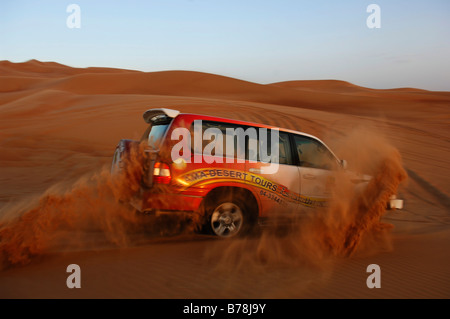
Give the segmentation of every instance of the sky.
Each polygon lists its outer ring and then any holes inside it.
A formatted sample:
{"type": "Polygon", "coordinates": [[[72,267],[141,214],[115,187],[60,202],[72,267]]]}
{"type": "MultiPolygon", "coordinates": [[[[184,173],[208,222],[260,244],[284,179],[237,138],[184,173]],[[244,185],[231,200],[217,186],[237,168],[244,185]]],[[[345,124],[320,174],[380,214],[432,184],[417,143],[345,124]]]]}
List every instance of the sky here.
{"type": "Polygon", "coordinates": [[[450,91],[450,0],[368,0],[309,0],[150,0],[146,1],[130,0],[27,0],[0,0],[0,60],[22,62],[32,59],[57,62],[75,67],[99,66],[139,70],[147,72],[167,70],[188,70],[212,73],[264,84],[282,81],[301,80],[337,79],[372,88],[414,87],[431,90],[450,91]],[[370,4],[377,4],[380,10],[378,20],[371,20],[375,11],[366,12],[370,4]],[[368,20],[380,22],[379,28],[368,28],[368,20]],[[75,11],[66,9],[73,3],[81,10],[76,18],[75,11]],[[79,28],[73,27],[75,22],[79,22],[79,28]]]}

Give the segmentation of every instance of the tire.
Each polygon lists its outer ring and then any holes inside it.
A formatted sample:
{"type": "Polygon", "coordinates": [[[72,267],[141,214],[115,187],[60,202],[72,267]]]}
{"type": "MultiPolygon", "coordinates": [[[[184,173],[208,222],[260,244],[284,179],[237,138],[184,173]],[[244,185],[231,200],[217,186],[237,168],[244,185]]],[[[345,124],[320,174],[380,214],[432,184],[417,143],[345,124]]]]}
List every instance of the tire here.
{"type": "MultiPolygon", "coordinates": [[[[116,148],[112,159],[110,173],[111,171],[111,175],[121,175],[125,174],[130,176],[139,174],[139,167],[135,164],[140,162],[139,166],[143,164],[143,159],[139,151],[139,142],[131,140],[123,140],[125,139],[119,141],[119,143],[116,148]],[[138,161],[132,165],[131,161],[138,161]]],[[[138,179],[138,176],[133,176],[133,179],[138,179]]]]}
{"type": "Polygon", "coordinates": [[[215,201],[211,201],[206,207],[206,218],[204,226],[206,232],[221,238],[228,238],[246,235],[254,228],[256,218],[252,208],[243,199],[232,196],[230,198],[226,198],[215,201]]]}
{"type": "Polygon", "coordinates": [[[118,175],[122,173],[123,171],[123,167],[122,154],[119,148],[120,147],[117,147],[114,153],[110,171],[112,175],[118,175]]]}
{"type": "Polygon", "coordinates": [[[130,140],[121,140],[116,148],[113,156],[110,170],[113,184],[116,190],[115,192],[120,202],[129,202],[138,195],[141,188],[143,176],[142,167],[143,167],[142,160],[139,150],[139,142],[130,140]]]}

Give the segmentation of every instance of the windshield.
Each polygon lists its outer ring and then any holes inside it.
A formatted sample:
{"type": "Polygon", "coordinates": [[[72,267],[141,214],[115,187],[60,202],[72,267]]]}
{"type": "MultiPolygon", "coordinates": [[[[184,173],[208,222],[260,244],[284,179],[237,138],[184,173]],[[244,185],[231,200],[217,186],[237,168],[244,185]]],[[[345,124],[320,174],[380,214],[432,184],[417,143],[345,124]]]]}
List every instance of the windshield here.
{"type": "Polygon", "coordinates": [[[159,149],[162,140],[167,129],[169,125],[170,124],[162,124],[158,125],[153,125],[150,130],[148,137],[148,144],[151,148],[155,149],[159,149]]]}

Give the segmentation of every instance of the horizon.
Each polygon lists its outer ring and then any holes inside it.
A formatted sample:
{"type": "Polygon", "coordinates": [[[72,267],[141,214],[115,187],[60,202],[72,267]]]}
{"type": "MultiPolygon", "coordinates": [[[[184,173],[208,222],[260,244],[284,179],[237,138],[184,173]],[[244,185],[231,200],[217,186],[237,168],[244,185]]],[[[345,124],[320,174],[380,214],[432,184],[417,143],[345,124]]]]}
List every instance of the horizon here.
{"type": "Polygon", "coordinates": [[[63,1],[47,0],[39,3],[22,1],[1,1],[0,6],[0,27],[5,31],[0,36],[0,60],[22,63],[31,60],[54,62],[77,68],[100,67],[152,72],[178,70],[209,73],[261,84],[289,81],[335,80],[373,89],[413,88],[437,91],[450,91],[450,42],[450,22],[447,17],[450,12],[450,2],[443,0],[436,0],[424,3],[417,1],[363,1],[352,0],[341,3],[325,0],[312,2],[286,0],[279,2],[249,0],[244,3],[238,1],[212,2],[201,0],[176,0],[169,2],[145,1],[63,1]],[[369,4],[377,4],[380,9],[380,27],[369,28],[369,4]],[[70,4],[75,4],[80,8],[79,19],[72,19],[75,12],[70,4]],[[70,25],[77,20],[80,25],[70,25]]]}
{"type": "Polygon", "coordinates": [[[16,62],[8,60],[0,60],[0,63],[4,62],[8,62],[14,64],[25,64],[35,62],[42,64],[51,64],[55,63],[63,67],[78,69],[100,68],[109,69],[117,69],[122,71],[139,72],[147,73],[170,72],[185,72],[200,73],[208,75],[228,78],[232,80],[242,81],[257,84],[264,85],[268,85],[280,83],[297,82],[328,82],[326,81],[338,82],[365,89],[378,90],[416,90],[420,91],[441,92],[449,92],[446,90],[434,90],[424,89],[416,87],[396,87],[384,89],[373,88],[369,87],[362,86],[348,81],[337,79],[314,79],[316,80],[305,79],[301,80],[291,79],[275,82],[265,83],[260,83],[242,79],[235,77],[213,73],[200,71],[184,70],[172,70],[150,71],[145,71],[134,69],[126,69],[111,67],[100,67],[96,66],[78,67],[71,66],[66,64],[55,61],[42,61],[35,59],[29,59],[31,60],[16,62]]]}

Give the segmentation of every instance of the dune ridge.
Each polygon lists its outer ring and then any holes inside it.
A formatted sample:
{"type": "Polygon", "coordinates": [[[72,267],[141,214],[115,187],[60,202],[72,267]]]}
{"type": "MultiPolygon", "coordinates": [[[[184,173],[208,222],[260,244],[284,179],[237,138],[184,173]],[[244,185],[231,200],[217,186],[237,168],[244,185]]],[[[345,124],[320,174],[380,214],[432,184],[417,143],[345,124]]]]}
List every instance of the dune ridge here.
{"type": "MultiPolygon", "coordinates": [[[[233,100],[292,106],[338,112],[344,112],[361,115],[373,115],[380,112],[379,105],[384,104],[388,98],[391,104],[394,100],[397,108],[407,108],[409,100],[416,98],[412,93],[422,93],[416,90],[404,92],[403,89],[391,90],[377,90],[360,87],[350,83],[342,81],[319,80],[315,81],[294,81],[264,85],[212,74],[190,71],[172,71],[144,72],[103,68],[72,68],[50,62],[41,62],[34,60],[28,62],[15,64],[5,61],[0,61],[0,66],[6,74],[13,75],[16,71],[21,71],[22,77],[10,78],[2,78],[2,84],[12,81],[17,82],[16,86],[22,85],[24,89],[43,89],[42,85],[25,77],[47,76],[49,81],[45,82],[45,89],[63,90],[69,92],[79,94],[128,94],[181,96],[233,100]],[[357,108],[352,108],[356,104],[361,106],[357,108]],[[346,94],[355,92],[359,94],[346,94]]],[[[449,100],[450,96],[448,92],[430,92],[427,96],[428,101],[438,103],[449,100]]]]}

